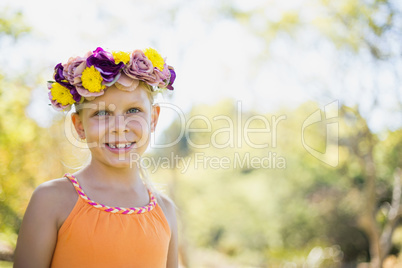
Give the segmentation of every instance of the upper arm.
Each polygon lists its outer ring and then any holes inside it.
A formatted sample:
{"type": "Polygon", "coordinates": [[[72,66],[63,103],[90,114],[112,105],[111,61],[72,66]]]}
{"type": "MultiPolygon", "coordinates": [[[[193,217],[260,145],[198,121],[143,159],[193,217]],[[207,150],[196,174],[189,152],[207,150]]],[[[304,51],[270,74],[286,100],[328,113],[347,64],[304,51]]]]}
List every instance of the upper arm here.
{"type": "Polygon", "coordinates": [[[170,231],[171,229],[171,237],[169,245],[168,257],[167,262],[167,268],[177,268],[178,266],[178,233],[177,220],[174,202],[167,198],[162,196],[162,198],[165,208],[165,215],[169,223],[170,231]]]}
{"type": "Polygon", "coordinates": [[[56,243],[57,237],[57,209],[55,205],[57,203],[57,193],[55,193],[55,187],[48,183],[44,183],[35,189],[32,196],[24,216],[20,229],[18,237],[14,260],[14,267],[50,267],[52,257],[56,243]]]}

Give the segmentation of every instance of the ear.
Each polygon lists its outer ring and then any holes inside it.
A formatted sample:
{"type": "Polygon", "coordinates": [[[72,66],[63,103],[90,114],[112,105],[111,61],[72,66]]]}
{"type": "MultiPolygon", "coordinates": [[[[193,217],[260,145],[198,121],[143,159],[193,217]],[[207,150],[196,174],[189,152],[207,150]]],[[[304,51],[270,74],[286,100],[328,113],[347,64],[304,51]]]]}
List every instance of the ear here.
{"type": "Polygon", "coordinates": [[[160,108],[159,104],[155,104],[152,106],[151,121],[151,132],[154,132],[157,124],[160,112],[160,108]]]}
{"type": "Polygon", "coordinates": [[[85,136],[85,132],[84,130],[82,121],[78,113],[72,113],[71,116],[72,121],[75,128],[79,136],[79,138],[83,139],[87,138],[85,136]]]}

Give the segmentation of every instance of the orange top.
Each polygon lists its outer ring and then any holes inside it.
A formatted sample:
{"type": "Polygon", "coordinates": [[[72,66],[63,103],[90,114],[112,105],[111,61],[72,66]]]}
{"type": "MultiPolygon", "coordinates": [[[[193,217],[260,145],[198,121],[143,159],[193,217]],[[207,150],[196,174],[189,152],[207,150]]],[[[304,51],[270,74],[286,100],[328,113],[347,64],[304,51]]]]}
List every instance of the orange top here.
{"type": "Polygon", "coordinates": [[[74,176],[66,172],[66,176],[73,184],[79,196],[73,209],[61,227],[58,232],[57,242],[53,256],[51,267],[57,268],[86,267],[108,268],[127,267],[166,267],[168,248],[171,234],[169,226],[163,212],[150,190],[150,203],[143,207],[129,208],[109,207],[95,202],[88,198],[74,176]]]}

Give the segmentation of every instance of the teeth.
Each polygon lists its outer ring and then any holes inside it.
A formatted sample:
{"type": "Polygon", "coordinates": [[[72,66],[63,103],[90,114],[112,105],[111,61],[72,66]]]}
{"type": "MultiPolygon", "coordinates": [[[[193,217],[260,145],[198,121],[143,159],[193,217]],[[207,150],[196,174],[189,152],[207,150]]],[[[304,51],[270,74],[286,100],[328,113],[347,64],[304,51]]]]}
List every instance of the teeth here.
{"type": "Polygon", "coordinates": [[[114,148],[126,148],[132,145],[132,143],[122,143],[120,144],[115,144],[117,145],[113,144],[109,144],[108,143],[109,147],[114,148]]]}

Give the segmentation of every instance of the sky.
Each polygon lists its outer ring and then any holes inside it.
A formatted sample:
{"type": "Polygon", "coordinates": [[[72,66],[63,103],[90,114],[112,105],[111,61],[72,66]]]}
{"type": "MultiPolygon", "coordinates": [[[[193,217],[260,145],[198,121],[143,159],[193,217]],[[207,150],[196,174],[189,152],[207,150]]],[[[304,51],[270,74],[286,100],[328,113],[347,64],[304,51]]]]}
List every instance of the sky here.
{"type": "MultiPolygon", "coordinates": [[[[12,10],[19,10],[23,12],[25,22],[32,28],[31,34],[23,37],[16,43],[6,39],[1,45],[7,48],[7,53],[1,53],[0,61],[11,76],[22,70],[27,73],[28,84],[34,84],[33,101],[28,108],[29,114],[43,126],[49,126],[55,113],[48,105],[46,81],[52,80],[53,68],[57,63],[67,61],[69,57],[82,54],[99,46],[108,49],[129,51],[140,48],[153,47],[158,50],[170,65],[174,66],[177,74],[174,93],[166,101],[178,107],[184,112],[189,111],[194,104],[214,104],[225,98],[231,98],[242,103],[242,108],[256,110],[261,113],[274,112],[281,107],[294,107],[308,100],[317,101],[321,107],[340,98],[346,105],[352,105],[359,101],[363,112],[369,112],[371,101],[369,94],[362,98],[361,91],[355,88],[372,88],[372,80],[363,78],[375,75],[385,76],[383,82],[391,88],[398,81],[391,81],[386,70],[381,73],[367,67],[364,60],[354,63],[349,72],[341,77],[334,75],[342,66],[335,48],[326,42],[316,43],[315,33],[306,31],[298,39],[297,45],[286,36],[280,37],[270,45],[271,58],[258,61],[267,45],[240,23],[224,16],[218,12],[217,1],[209,0],[202,1],[156,0],[151,2],[122,0],[117,1],[75,0],[65,1],[35,0],[3,0],[0,6],[7,6],[12,10]]],[[[371,128],[375,131],[396,127],[395,121],[400,121],[401,117],[380,109],[372,113],[371,128]]],[[[273,21],[280,18],[279,14],[285,10],[297,10],[305,1],[292,1],[272,1],[272,8],[263,15],[273,21]]],[[[237,0],[228,3],[242,10],[250,10],[260,5],[263,1],[256,0],[248,1],[237,0]]],[[[175,117],[174,111],[163,110],[158,124],[162,129],[168,126],[175,117]]],[[[389,90],[385,92],[379,102],[394,103],[395,99],[389,90]]],[[[257,28],[262,20],[257,17],[254,23],[257,28]]]]}

